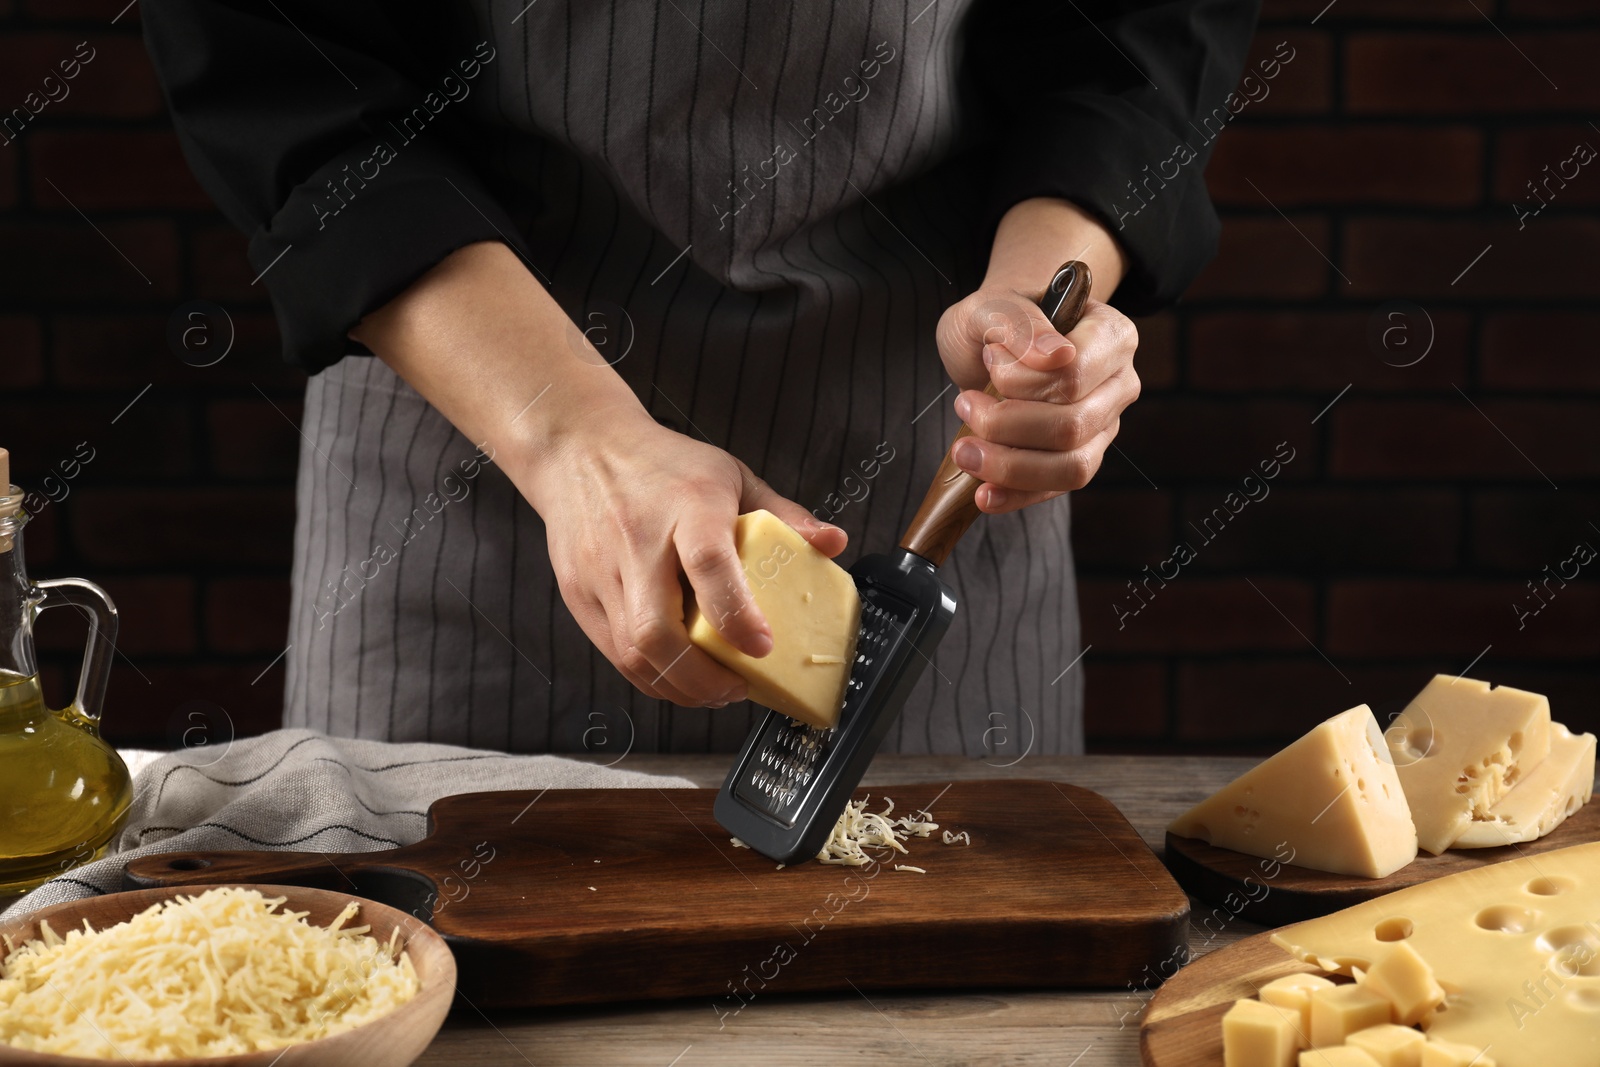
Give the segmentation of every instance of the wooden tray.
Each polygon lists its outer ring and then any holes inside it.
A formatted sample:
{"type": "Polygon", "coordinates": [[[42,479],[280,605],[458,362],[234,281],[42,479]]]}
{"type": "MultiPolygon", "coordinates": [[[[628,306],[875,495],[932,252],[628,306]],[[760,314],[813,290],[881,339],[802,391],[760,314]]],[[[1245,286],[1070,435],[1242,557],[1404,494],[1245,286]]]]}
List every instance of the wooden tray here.
{"type": "MultiPolygon", "coordinates": [[[[1317,967],[1300,962],[1270,941],[1270,933],[1261,933],[1207,955],[1180,970],[1157,991],[1149,1003],[1140,1030],[1141,1062],[1147,1067],[1220,1067],[1224,1064],[1221,1019],[1236,999],[1254,996],[1263,984],[1283,975],[1304,972],[1321,973],[1317,967]]],[[[1334,975],[1335,982],[1348,981],[1334,975]]]]}
{"type": "MultiPolygon", "coordinates": [[[[1222,914],[1235,915],[1263,925],[1281,925],[1324,915],[1387,893],[1461,871],[1600,839],[1600,802],[1591,802],[1569,817],[1552,833],[1534,842],[1493,848],[1450,850],[1437,857],[1422,852],[1415,861],[1386,878],[1369,879],[1333,874],[1264,860],[1190,838],[1166,834],[1163,860],[1179,883],[1198,900],[1224,910],[1222,914]]],[[[1196,925],[1204,926],[1206,911],[1196,911],[1196,925]]]]}
{"type": "Polygon", "coordinates": [[[429,919],[458,956],[460,990],[478,1007],[568,1004],[696,995],[709,997],[718,1016],[773,993],[881,988],[1121,986],[1179,950],[1187,935],[1188,899],[1120,813],[1104,797],[1072,785],[1016,780],[899,785],[886,790],[901,815],[932,803],[934,819],[947,829],[969,832],[972,845],[943,845],[937,832],[875,868],[849,868],[808,862],[783,869],[750,850],[733,848],[712,816],[713,789],[558,790],[481,793],[443,798],[430,808],[428,838],[401,849],[353,854],[282,852],[167,853],[130,860],[125,878],[130,887],[246,881],[342,888],[429,919]],[[892,870],[893,861],[925,867],[927,875],[892,870]]]}

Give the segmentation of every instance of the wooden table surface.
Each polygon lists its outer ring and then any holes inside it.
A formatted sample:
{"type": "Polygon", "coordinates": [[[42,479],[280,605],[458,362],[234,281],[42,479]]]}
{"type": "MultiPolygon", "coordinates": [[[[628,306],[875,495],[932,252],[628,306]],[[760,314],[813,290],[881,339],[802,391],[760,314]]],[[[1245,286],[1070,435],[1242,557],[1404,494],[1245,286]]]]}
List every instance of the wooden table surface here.
{"type": "MultiPolygon", "coordinates": [[[[718,1017],[706,999],[486,1015],[459,1004],[419,1064],[455,1067],[478,1065],[639,1065],[643,1067],[699,1067],[710,1064],[812,1067],[820,1062],[859,1065],[1047,1064],[1056,1067],[1127,1067],[1138,1064],[1137,1024],[1145,993],[1123,991],[998,991],[816,995],[760,997],[720,1028],[718,1017]]],[[[1110,798],[1152,847],[1159,849],[1168,821],[1255,762],[1242,758],[1098,756],[1029,758],[1008,769],[961,757],[878,756],[864,782],[872,786],[978,778],[1021,777],[1076,783],[1110,798]]],[[[731,756],[632,755],[622,764],[631,770],[685,776],[704,786],[720,786],[731,756]]],[[[1237,918],[1216,935],[1191,925],[1190,950],[1199,956],[1261,929],[1237,918]]]]}

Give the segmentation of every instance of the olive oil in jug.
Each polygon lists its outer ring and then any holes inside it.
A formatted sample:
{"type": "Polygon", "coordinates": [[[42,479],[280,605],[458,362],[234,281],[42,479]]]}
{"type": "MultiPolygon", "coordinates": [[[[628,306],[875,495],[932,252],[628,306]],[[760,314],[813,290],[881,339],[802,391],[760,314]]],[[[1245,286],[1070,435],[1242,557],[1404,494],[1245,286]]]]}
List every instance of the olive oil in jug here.
{"type": "Polygon", "coordinates": [[[31,582],[26,575],[21,532],[29,516],[21,507],[21,490],[9,484],[9,455],[0,448],[0,900],[17,895],[104,853],[125,819],[132,799],[130,775],[118,754],[99,737],[99,721],[117,626],[116,608],[100,587],[76,578],[31,582]],[[51,710],[44,701],[34,656],[33,625],[38,611],[61,604],[75,604],[89,620],[88,642],[75,698],[65,709],[51,710]]]}

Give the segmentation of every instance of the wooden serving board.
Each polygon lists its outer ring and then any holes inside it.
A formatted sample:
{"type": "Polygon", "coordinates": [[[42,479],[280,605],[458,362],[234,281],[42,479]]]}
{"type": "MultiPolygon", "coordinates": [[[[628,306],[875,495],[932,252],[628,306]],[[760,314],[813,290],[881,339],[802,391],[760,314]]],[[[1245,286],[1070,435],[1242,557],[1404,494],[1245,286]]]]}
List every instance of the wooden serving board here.
{"type": "MultiPolygon", "coordinates": [[[[1316,967],[1298,961],[1270,941],[1270,932],[1256,935],[1209,954],[1183,968],[1161,986],[1148,1004],[1140,1031],[1140,1058],[1145,1067],[1223,1067],[1222,1017],[1237,998],[1254,997],[1263,984],[1281,976],[1301,972],[1321,973],[1316,967]]],[[[1334,975],[1336,983],[1348,980],[1334,975]]]]}
{"type": "MultiPolygon", "coordinates": [[[[1165,838],[1164,861],[1182,887],[1203,903],[1222,909],[1216,920],[1222,922],[1227,914],[1265,925],[1280,925],[1324,915],[1387,893],[1444,876],[1514,858],[1600,840],[1600,802],[1585,805],[1544,838],[1528,843],[1493,848],[1450,850],[1436,857],[1421,852],[1415,861],[1386,878],[1372,879],[1333,874],[1269,861],[1170,833],[1165,838]]],[[[1195,918],[1198,926],[1204,926],[1207,912],[1199,911],[1195,918]]]]}
{"type": "Polygon", "coordinates": [[[943,844],[938,831],[874,867],[852,868],[810,862],[782,869],[751,850],[735,848],[711,814],[715,789],[653,789],[513,791],[449,796],[431,805],[427,838],[401,849],[349,854],[282,852],[167,853],[130,860],[124,877],[129,887],[248,882],[344,889],[428,919],[456,952],[461,992],[478,1007],[552,1005],[700,995],[723,1017],[757,997],[786,992],[882,988],[1121,986],[1180,949],[1187,936],[1188,898],[1109,800],[1082,788],[1040,781],[996,780],[903,785],[887,790],[901,815],[928,805],[943,828],[970,834],[971,846],[943,844]],[[895,862],[925,867],[926,875],[892,870],[895,862]]]}

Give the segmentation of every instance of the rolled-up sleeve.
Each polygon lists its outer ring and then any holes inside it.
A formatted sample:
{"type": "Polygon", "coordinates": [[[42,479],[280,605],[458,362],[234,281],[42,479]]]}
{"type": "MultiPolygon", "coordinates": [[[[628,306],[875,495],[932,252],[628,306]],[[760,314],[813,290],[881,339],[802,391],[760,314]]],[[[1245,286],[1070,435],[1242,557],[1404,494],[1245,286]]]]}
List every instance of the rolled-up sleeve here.
{"type": "Polygon", "coordinates": [[[375,0],[239,2],[165,0],[142,9],[145,36],[186,157],[198,179],[232,223],[249,236],[249,259],[274,304],[287,361],[315,372],[362,348],[346,336],[365,314],[383,305],[449,253],[472,242],[501,239],[526,256],[516,225],[465,157],[459,104],[485,79],[495,51],[486,44],[441,63],[425,58],[375,0]]]}
{"type": "Polygon", "coordinates": [[[1258,0],[1190,0],[1095,2],[1001,0],[976,10],[969,31],[968,68],[989,114],[999,122],[988,206],[992,223],[1019,200],[1049,195],[1072,201],[1098,218],[1123,244],[1131,268],[1111,301],[1130,314],[1145,314],[1173,303],[1215,253],[1220,225],[1204,184],[1203,169],[1215,138],[1241,106],[1235,93],[1259,10],[1258,0]]]}

